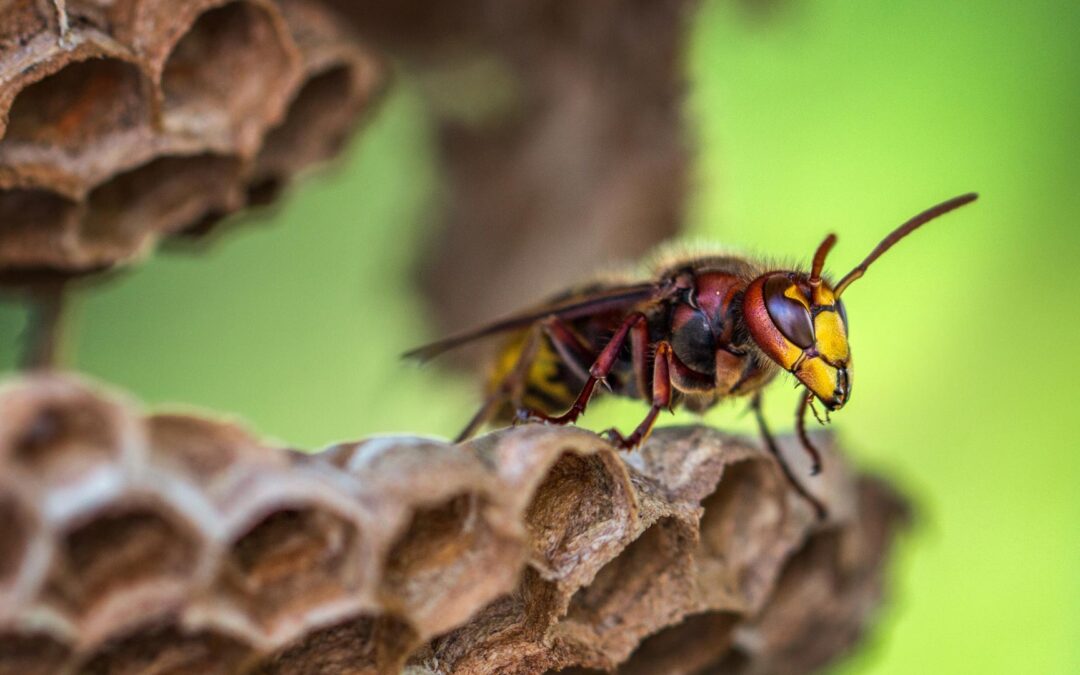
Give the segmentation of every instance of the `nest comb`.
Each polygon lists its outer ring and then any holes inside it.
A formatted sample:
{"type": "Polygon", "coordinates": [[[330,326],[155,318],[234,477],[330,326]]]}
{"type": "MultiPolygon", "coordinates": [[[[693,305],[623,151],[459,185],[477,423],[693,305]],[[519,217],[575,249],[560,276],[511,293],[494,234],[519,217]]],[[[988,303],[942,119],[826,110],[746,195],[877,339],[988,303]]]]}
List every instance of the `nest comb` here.
{"type": "Polygon", "coordinates": [[[134,403],[70,376],[36,375],[8,383],[0,392],[0,658],[0,673],[519,673],[615,671],[622,673],[809,673],[847,651],[864,630],[880,598],[883,566],[905,506],[882,482],[849,472],[833,448],[827,455],[829,470],[811,486],[831,506],[831,521],[821,524],[787,484],[773,458],[753,443],[703,428],[661,429],[642,450],[625,456],[584,430],[530,425],[488,435],[463,446],[412,437],[387,437],[339,445],[311,455],[268,447],[234,422],[186,415],[143,414],[134,403]]]}
{"type": "Polygon", "coordinates": [[[343,27],[343,21],[315,0],[72,0],[9,0],[0,7],[0,278],[19,280],[31,272],[69,277],[128,263],[150,250],[164,236],[205,230],[207,224],[252,202],[267,202],[299,169],[332,156],[374,98],[382,78],[381,62],[343,27]]]}

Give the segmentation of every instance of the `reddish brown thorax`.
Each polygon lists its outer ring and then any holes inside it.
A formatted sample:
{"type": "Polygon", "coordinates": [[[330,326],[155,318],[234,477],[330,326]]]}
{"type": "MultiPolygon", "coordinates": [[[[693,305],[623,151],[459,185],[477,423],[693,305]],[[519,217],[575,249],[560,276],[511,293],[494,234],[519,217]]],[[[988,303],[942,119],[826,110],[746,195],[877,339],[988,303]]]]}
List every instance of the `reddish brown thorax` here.
{"type": "Polygon", "coordinates": [[[676,306],[672,315],[672,345],[676,356],[686,365],[700,373],[714,375],[717,366],[714,355],[715,350],[730,348],[736,325],[734,311],[736,307],[735,299],[743,288],[743,281],[737,276],[727,272],[705,272],[698,275],[689,289],[685,301],[676,306]]]}

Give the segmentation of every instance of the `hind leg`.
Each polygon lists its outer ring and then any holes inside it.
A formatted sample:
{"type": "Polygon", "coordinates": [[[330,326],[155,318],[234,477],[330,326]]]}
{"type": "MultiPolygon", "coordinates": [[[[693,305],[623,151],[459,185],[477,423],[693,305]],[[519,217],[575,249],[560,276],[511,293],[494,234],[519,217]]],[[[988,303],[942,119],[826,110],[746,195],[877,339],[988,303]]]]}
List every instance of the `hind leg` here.
{"type": "Polygon", "coordinates": [[[543,335],[548,338],[559,357],[571,371],[582,374],[582,379],[586,379],[589,365],[594,359],[593,350],[563,321],[557,317],[550,317],[531,328],[514,365],[494,390],[489,393],[481,407],[458,436],[455,442],[460,442],[472,436],[498,413],[499,408],[508,402],[517,410],[522,409],[524,393],[528,382],[529,371],[535,361],[543,335]]]}
{"type": "Polygon", "coordinates": [[[585,411],[597,384],[604,382],[616,364],[620,351],[628,339],[632,340],[635,366],[639,359],[638,351],[643,353],[647,346],[647,325],[645,316],[639,312],[634,312],[626,318],[589,368],[588,377],[575,400],[567,411],[562,415],[554,416],[538,411],[522,411],[522,417],[559,425],[574,423],[585,411]],[[645,339],[631,337],[631,330],[635,336],[644,335],[645,339]]]}
{"type": "Polygon", "coordinates": [[[486,397],[482,405],[455,439],[458,444],[471,437],[482,427],[494,417],[500,407],[507,401],[520,400],[527,378],[528,372],[534,361],[539,346],[540,326],[530,328],[514,365],[498,384],[486,397]]]}

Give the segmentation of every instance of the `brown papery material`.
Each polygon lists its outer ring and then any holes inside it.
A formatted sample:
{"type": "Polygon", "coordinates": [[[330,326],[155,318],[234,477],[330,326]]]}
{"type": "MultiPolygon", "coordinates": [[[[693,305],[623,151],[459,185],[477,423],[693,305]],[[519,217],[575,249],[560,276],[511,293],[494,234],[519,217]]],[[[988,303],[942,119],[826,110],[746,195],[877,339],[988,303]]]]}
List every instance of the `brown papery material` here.
{"type": "Polygon", "coordinates": [[[77,276],[133,262],[170,234],[204,232],[210,224],[254,201],[267,202],[298,170],[331,157],[373,101],[383,78],[383,63],[344,26],[342,19],[318,0],[67,0],[64,11],[47,0],[11,0],[0,8],[0,255],[0,281],[19,284],[43,276],[77,276]]]}
{"type": "Polygon", "coordinates": [[[906,507],[884,482],[851,473],[827,438],[824,475],[805,481],[830,508],[830,520],[820,524],[758,443],[701,427],[663,428],[639,451],[624,455],[582,429],[532,425],[503,430],[459,446],[424,438],[387,437],[340,445],[312,455],[270,448],[234,422],[183,415],[145,415],[132,401],[70,376],[40,375],[9,382],[0,392],[0,665],[0,673],[532,673],[610,670],[626,673],[801,673],[816,669],[849,651],[869,625],[882,596],[882,571],[906,507]]]}

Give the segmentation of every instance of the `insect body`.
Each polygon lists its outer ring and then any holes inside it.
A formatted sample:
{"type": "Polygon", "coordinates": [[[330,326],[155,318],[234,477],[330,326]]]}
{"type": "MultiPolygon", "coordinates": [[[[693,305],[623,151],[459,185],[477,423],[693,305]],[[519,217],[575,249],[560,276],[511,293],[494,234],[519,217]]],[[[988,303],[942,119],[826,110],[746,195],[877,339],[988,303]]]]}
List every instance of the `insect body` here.
{"type": "Polygon", "coordinates": [[[837,237],[829,235],[817,249],[809,271],[778,270],[737,257],[709,256],[685,259],[656,270],[651,281],[599,284],[577,288],[540,306],[479,329],[413,350],[405,356],[426,360],[458,346],[486,336],[508,333],[508,338],[491,371],[486,401],[459,437],[465,439],[486,423],[529,419],[558,424],[572,423],[583,414],[598,385],[605,385],[614,394],[651,402],[646,418],[626,437],[615,429],[606,432],[611,442],[630,449],[647,439],[661,410],[681,405],[700,412],[729,397],[748,396],[767,447],[773,452],[791,483],[824,516],[823,506],[800,485],[783,459],[761,413],[761,390],[782,370],[790,372],[805,389],[799,398],[796,431],[817,473],[821,461],[805,430],[805,416],[817,400],[829,411],[839,410],[850,400],[853,376],[845,308],[839,296],[879,257],[907,234],[933,219],[976,199],[972,193],[944,202],[912,218],[888,235],[865,260],[835,285],[822,276],[824,262],[837,237]]]}

